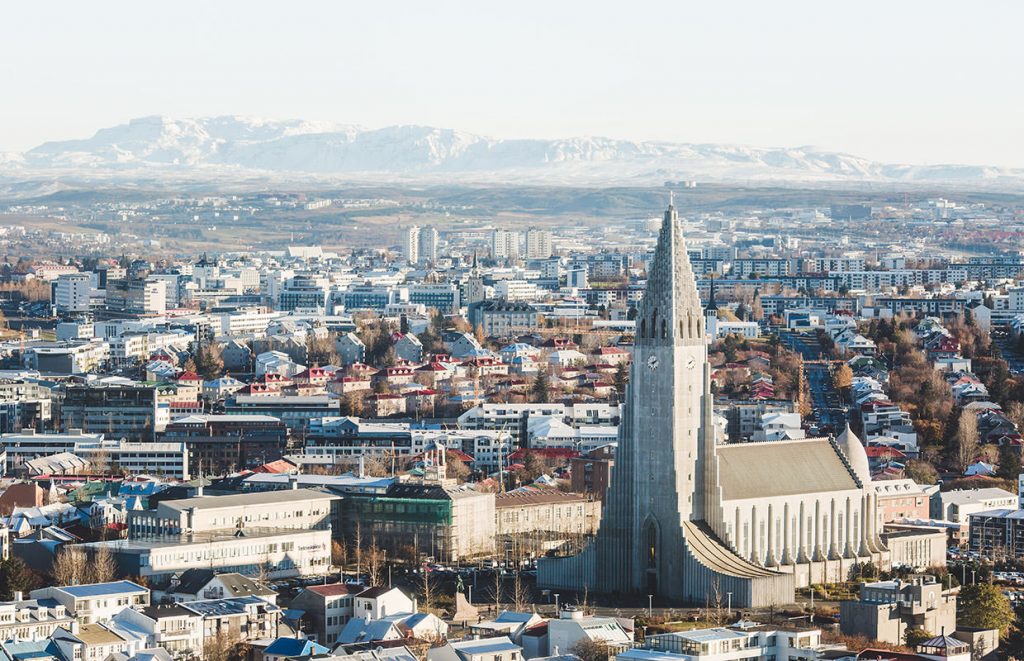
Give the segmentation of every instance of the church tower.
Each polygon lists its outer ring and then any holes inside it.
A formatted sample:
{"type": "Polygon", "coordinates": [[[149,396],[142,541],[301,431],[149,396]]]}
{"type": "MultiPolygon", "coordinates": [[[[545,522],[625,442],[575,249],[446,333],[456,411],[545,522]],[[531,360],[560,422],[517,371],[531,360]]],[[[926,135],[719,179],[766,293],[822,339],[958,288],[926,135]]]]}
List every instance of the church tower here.
{"type": "Polygon", "coordinates": [[[622,423],[617,458],[597,546],[597,575],[611,583],[610,590],[653,594],[677,601],[684,595],[684,522],[704,520],[705,472],[711,464],[704,457],[714,451],[709,372],[703,312],[676,210],[671,202],[665,213],[653,259],[649,267],[647,287],[636,320],[633,361],[622,423]]]}

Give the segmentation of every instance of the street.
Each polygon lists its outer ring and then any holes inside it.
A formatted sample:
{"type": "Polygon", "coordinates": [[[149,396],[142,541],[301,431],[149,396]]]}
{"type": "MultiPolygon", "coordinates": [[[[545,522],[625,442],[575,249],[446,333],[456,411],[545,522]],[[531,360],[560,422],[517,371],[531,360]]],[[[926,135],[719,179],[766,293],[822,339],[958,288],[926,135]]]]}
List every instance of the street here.
{"type": "Polygon", "coordinates": [[[781,343],[804,358],[804,369],[811,397],[812,413],[820,430],[838,432],[846,425],[846,412],[843,406],[838,392],[834,387],[830,364],[825,360],[816,336],[789,332],[780,332],[781,343]]]}

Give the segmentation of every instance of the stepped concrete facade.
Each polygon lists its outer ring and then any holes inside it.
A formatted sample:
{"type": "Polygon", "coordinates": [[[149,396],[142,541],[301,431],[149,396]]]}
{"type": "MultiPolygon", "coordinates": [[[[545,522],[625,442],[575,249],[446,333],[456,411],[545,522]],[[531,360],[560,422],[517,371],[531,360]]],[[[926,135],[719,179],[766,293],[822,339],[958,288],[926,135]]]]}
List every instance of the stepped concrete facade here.
{"type": "Polygon", "coordinates": [[[848,428],[839,437],[720,446],[714,421],[704,317],[677,212],[671,203],[665,214],[638,315],[631,375],[625,402],[615,466],[599,533],[579,556],[542,559],[537,582],[547,588],[605,593],[655,595],[664,603],[702,605],[731,591],[733,606],[754,607],[792,603],[796,587],[846,578],[855,563],[869,561],[886,568],[889,558],[876,529],[875,502],[864,447],[848,428]]]}

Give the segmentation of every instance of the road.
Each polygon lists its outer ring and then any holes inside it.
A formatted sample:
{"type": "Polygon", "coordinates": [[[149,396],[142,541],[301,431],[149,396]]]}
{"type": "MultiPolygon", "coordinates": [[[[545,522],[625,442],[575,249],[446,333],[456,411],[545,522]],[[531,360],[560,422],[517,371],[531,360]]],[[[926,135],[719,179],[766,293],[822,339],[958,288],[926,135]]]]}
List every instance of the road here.
{"type": "Polygon", "coordinates": [[[805,361],[804,369],[812,401],[812,410],[822,431],[838,432],[845,426],[847,413],[843,406],[838,392],[834,387],[829,363],[821,361],[824,357],[820,346],[815,335],[786,332],[780,334],[780,339],[784,346],[801,355],[805,361]]]}
{"type": "Polygon", "coordinates": [[[1009,370],[1014,374],[1020,374],[1024,373],[1024,358],[1017,354],[1014,340],[1011,336],[999,333],[993,333],[992,337],[992,341],[999,349],[1002,355],[1003,359],[1007,362],[1009,370]]]}

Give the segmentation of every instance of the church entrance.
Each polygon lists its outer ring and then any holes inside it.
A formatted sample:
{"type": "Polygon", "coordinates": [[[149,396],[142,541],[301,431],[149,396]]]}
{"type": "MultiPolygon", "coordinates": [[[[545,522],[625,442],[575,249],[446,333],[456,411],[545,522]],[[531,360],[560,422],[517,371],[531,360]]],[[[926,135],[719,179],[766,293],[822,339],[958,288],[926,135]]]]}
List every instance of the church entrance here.
{"type": "Polygon", "coordinates": [[[653,595],[658,593],[658,530],[656,524],[652,519],[647,522],[644,538],[645,538],[646,560],[646,584],[647,594],[653,595]]]}

